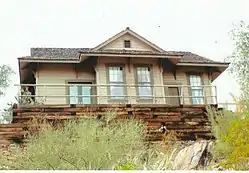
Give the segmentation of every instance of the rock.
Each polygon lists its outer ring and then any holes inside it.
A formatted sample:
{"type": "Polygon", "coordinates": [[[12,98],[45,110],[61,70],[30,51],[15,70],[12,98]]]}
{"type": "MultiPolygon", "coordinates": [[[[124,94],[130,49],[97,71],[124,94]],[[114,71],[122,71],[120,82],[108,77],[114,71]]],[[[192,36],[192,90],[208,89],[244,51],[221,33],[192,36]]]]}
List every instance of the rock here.
{"type": "Polygon", "coordinates": [[[205,164],[205,162],[206,162],[204,157],[206,157],[207,153],[207,148],[209,144],[208,141],[198,141],[191,145],[186,147],[179,151],[179,152],[175,158],[173,164],[173,169],[176,170],[190,170],[197,169],[199,165],[200,166],[200,162],[202,162],[201,164],[205,164]]]}

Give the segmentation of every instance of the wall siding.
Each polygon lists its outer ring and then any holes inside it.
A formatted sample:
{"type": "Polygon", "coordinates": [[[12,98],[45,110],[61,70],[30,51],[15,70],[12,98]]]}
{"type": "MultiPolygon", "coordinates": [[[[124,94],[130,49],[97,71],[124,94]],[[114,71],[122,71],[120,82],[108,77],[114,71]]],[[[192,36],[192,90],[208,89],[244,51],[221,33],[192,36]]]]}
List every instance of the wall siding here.
{"type": "MultiPolygon", "coordinates": [[[[135,83],[135,70],[134,65],[139,64],[141,64],[141,58],[130,58],[130,66],[128,63],[128,59],[126,58],[117,58],[117,59],[110,57],[100,57],[99,59],[99,63],[96,68],[97,74],[97,83],[102,84],[107,84],[108,82],[107,75],[106,77],[107,71],[107,65],[110,64],[124,64],[125,66],[125,80],[126,84],[130,85],[134,85],[135,83]]],[[[152,63],[152,69],[153,79],[154,85],[163,85],[162,74],[162,68],[161,70],[158,64],[158,60],[156,59],[143,58],[143,64],[146,64],[151,65],[152,63]]],[[[164,89],[161,87],[159,88],[155,88],[154,92],[155,96],[160,96],[164,93],[164,89]]],[[[130,88],[126,88],[127,94],[130,95],[136,95],[136,90],[135,86],[130,88]]],[[[107,95],[108,95],[108,89],[104,87],[98,90],[98,94],[107,95]]],[[[109,103],[108,98],[104,99],[99,99],[98,103],[109,103]]],[[[162,98],[157,98],[159,99],[155,99],[156,103],[164,103],[164,99],[162,98]]],[[[137,97],[133,97],[131,103],[133,104],[138,103],[137,97]]]]}
{"type": "Polygon", "coordinates": [[[145,43],[133,36],[127,33],[128,34],[126,34],[115,40],[111,42],[102,48],[103,50],[108,49],[124,49],[124,40],[130,40],[131,42],[131,48],[128,49],[139,50],[154,51],[156,50],[145,43]]]}
{"type": "MultiPolygon", "coordinates": [[[[64,64],[48,64],[40,65],[36,73],[36,80],[37,84],[65,84],[68,80],[91,81],[97,80],[96,81],[97,84],[108,84],[107,71],[107,64],[123,64],[125,71],[125,83],[131,85],[135,84],[135,64],[152,64],[153,84],[156,85],[188,85],[188,80],[186,72],[195,71],[204,72],[204,68],[178,67],[176,74],[176,81],[172,73],[168,72],[162,68],[159,64],[158,59],[142,58],[124,58],[120,57],[116,58],[110,57],[100,57],[97,64],[95,68],[96,74],[93,72],[84,68],[77,68],[77,71],[74,65],[64,64]]],[[[53,87],[49,88],[41,87],[37,87],[36,91],[36,95],[64,95],[68,94],[68,90],[64,87],[53,87]]],[[[68,99],[64,97],[47,97],[45,104],[64,104],[68,103],[68,99]]],[[[159,97],[167,95],[167,88],[157,87],[153,89],[155,97],[159,97]]],[[[115,103],[119,103],[108,99],[108,97],[97,97],[97,103],[102,104],[115,103]]],[[[101,96],[108,95],[108,89],[105,85],[101,87],[97,88],[97,95],[101,96]]],[[[155,98],[154,103],[162,104],[169,103],[167,98],[155,98]]],[[[135,86],[130,88],[126,88],[127,95],[137,95],[135,86]]],[[[206,72],[203,75],[203,81],[204,85],[210,85],[211,83],[206,72]]],[[[140,103],[136,97],[132,97],[131,102],[124,102],[133,104],[140,103]]],[[[187,104],[191,104],[190,98],[181,99],[181,103],[187,104]]],[[[205,88],[204,93],[211,96],[212,92],[211,88],[205,88]]],[[[208,97],[210,98],[206,98],[206,103],[209,104],[214,103],[214,98],[208,97]]],[[[188,88],[184,88],[183,91],[184,96],[189,96],[189,92],[188,88]]]]}
{"type": "MultiPolygon", "coordinates": [[[[38,69],[36,74],[37,80],[37,84],[65,84],[69,80],[77,80],[92,81],[95,79],[95,75],[87,70],[79,69],[75,70],[74,65],[58,64],[47,64],[45,65],[40,65],[38,69]]],[[[41,87],[43,86],[36,88],[36,95],[67,95],[68,93],[68,89],[64,86],[41,87]]],[[[48,104],[66,104],[67,102],[67,98],[63,97],[47,97],[45,103],[48,104]]],[[[44,101],[44,98],[40,98],[43,99],[44,101]]]]}
{"type": "MultiPolygon", "coordinates": [[[[199,68],[193,67],[178,67],[177,69],[176,76],[176,80],[174,77],[172,73],[164,71],[163,75],[164,85],[189,85],[188,78],[189,77],[185,74],[188,72],[201,72],[203,73],[202,77],[203,81],[203,85],[211,85],[211,81],[209,80],[208,75],[203,67],[197,67],[199,68]]],[[[204,90],[204,94],[206,97],[204,101],[208,104],[212,104],[215,102],[214,97],[209,97],[213,95],[212,91],[212,87],[205,87],[204,90]]],[[[191,98],[183,98],[185,99],[181,99],[181,102],[185,104],[191,104],[191,98]]],[[[183,95],[185,96],[189,96],[189,90],[186,86],[184,89],[183,87],[183,95]]]]}

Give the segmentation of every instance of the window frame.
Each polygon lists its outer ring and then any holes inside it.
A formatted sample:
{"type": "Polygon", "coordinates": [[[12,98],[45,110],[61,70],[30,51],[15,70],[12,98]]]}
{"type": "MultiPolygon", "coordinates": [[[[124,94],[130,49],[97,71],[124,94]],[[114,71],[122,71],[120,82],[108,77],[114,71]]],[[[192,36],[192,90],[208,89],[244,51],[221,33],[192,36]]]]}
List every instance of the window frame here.
{"type": "Polygon", "coordinates": [[[189,96],[191,96],[189,100],[191,101],[189,102],[193,105],[202,105],[206,103],[206,100],[204,92],[203,83],[204,85],[203,78],[203,73],[201,72],[188,72],[187,75],[188,79],[188,83],[189,87],[188,86],[189,96]],[[190,78],[192,76],[196,76],[200,77],[201,84],[200,88],[201,86],[201,89],[192,89],[191,87],[190,78]],[[198,104],[194,103],[193,98],[194,98],[196,97],[192,97],[193,95],[193,90],[199,90],[199,91],[201,90],[202,92],[202,97],[197,97],[200,99],[202,99],[202,103],[200,104],[198,104]]]}
{"type": "MultiPolygon", "coordinates": [[[[75,79],[70,79],[72,80],[67,80],[66,79],[65,84],[73,84],[71,85],[76,84],[76,85],[79,84],[84,84],[88,85],[86,84],[92,85],[96,83],[96,81],[95,80],[91,80],[75,79]]],[[[97,87],[91,86],[91,90],[90,94],[92,95],[96,95],[96,88],[97,87]]],[[[97,102],[95,97],[93,96],[91,96],[90,99],[91,103],[89,104],[96,104],[96,102],[97,102]]],[[[67,86],[66,88],[65,86],[66,92],[69,96],[70,94],[70,86],[67,86]]],[[[71,104],[70,102],[70,98],[68,97],[66,97],[66,102],[67,104],[71,104]]],[[[84,105],[84,103],[78,103],[76,103],[81,105],[82,104],[84,105]]],[[[76,89],[79,90],[79,88],[76,89]]]]}
{"type": "Polygon", "coordinates": [[[131,48],[131,41],[129,40],[124,40],[124,48],[131,48]],[[129,47],[126,47],[126,44],[129,43],[129,47]]]}
{"type": "MultiPolygon", "coordinates": [[[[124,97],[126,94],[127,96],[127,87],[125,86],[123,86],[123,91],[124,95],[123,97],[120,98],[115,98],[115,96],[111,96],[111,88],[110,86],[112,82],[113,84],[113,82],[110,81],[110,77],[109,68],[112,67],[117,67],[122,68],[123,73],[122,77],[123,75],[123,80],[122,84],[126,85],[126,79],[125,68],[125,64],[106,64],[106,79],[108,86],[106,87],[108,96],[108,101],[120,101],[118,102],[122,101],[126,102],[127,101],[127,97],[124,97]]],[[[114,83],[119,84],[121,84],[121,82],[114,82],[114,83]]],[[[116,97],[118,97],[117,95],[116,97]]]]}
{"type": "MultiPolygon", "coordinates": [[[[134,67],[135,82],[136,88],[135,86],[136,90],[136,97],[137,95],[136,100],[139,102],[146,102],[151,103],[153,101],[154,95],[154,89],[153,84],[154,86],[153,70],[153,65],[151,64],[135,64],[134,67]],[[149,68],[150,74],[151,95],[151,98],[140,98],[144,96],[141,96],[139,94],[139,84],[138,77],[137,68],[149,68]]],[[[146,83],[148,82],[143,82],[146,83]]]]}

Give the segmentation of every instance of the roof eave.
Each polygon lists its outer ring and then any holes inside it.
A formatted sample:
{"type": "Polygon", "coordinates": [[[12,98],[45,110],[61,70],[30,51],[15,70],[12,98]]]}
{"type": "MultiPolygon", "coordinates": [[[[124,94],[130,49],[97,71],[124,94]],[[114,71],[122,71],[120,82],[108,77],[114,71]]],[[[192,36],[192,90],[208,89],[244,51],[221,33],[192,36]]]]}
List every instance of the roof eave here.
{"type": "Polygon", "coordinates": [[[22,58],[18,58],[19,62],[37,62],[41,63],[39,62],[46,63],[79,63],[80,61],[81,60],[76,60],[60,59],[44,59],[46,58],[42,59],[35,59],[31,58],[31,59],[22,58]]]}
{"type": "Polygon", "coordinates": [[[161,55],[145,54],[121,54],[105,53],[90,53],[78,52],[82,55],[80,56],[101,56],[116,57],[142,57],[147,58],[145,57],[152,58],[175,58],[179,59],[182,57],[177,57],[180,55],[161,55]]]}
{"type": "Polygon", "coordinates": [[[208,62],[199,63],[195,63],[185,62],[181,62],[176,64],[178,66],[203,66],[218,67],[229,67],[229,64],[231,63],[218,63],[220,62],[214,63],[216,62],[212,63],[206,63],[208,62]]]}

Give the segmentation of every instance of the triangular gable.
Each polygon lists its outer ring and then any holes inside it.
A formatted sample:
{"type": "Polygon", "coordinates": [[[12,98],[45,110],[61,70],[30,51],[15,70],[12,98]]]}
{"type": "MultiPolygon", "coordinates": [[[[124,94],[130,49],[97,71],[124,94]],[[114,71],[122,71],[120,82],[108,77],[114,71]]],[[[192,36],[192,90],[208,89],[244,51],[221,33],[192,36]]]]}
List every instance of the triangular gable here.
{"type": "Polygon", "coordinates": [[[131,39],[131,44],[135,44],[137,47],[135,48],[139,47],[138,49],[139,51],[139,48],[147,50],[151,50],[160,52],[164,52],[165,51],[161,48],[152,43],[143,37],[139,35],[133,31],[128,27],[126,29],[122,31],[105,41],[94,48],[93,47],[93,51],[98,50],[109,49],[122,48],[116,45],[120,44],[122,45],[122,41],[125,39],[131,39]]]}

